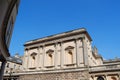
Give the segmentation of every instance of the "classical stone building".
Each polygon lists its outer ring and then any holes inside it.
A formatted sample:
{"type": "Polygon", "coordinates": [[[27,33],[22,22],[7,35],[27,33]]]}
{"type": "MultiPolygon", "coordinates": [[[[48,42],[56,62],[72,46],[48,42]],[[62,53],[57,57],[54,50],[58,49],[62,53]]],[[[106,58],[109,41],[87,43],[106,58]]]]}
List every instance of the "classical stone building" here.
{"type": "Polygon", "coordinates": [[[20,75],[19,78],[21,80],[120,80],[120,59],[110,60],[103,60],[102,56],[99,55],[98,52],[97,48],[95,47],[92,48],[91,42],[92,40],[86,29],[83,28],[63,33],[58,34],[42,38],[26,42],[24,45],[25,47],[25,51],[23,61],[23,71],[25,71],[21,73],[17,73],[20,75]]]}
{"type": "Polygon", "coordinates": [[[12,75],[18,73],[23,70],[22,67],[23,69],[22,64],[22,57],[17,54],[14,55],[16,56],[10,57],[9,56],[9,61],[7,61],[5,68],[4,75],[4,79],[2,80],[17,80],[18,76],[19,75],[12,75]]]}
{"type": "Polygon", "coordinates": [[[118,58],[110,60],[103,60],[102,56],[99,55],[98,52],[97,48],[92,46],[91,42],[92,40],[86,29],[83,28],[63,33],[58,34],[42,38],[26,42],[24,45],[25,47],[25,52],[23,57],[23,61],[22,68],[19,72],[12,74],[12,76],[17,76],[17,79],[20,80],[120,80],[120,59],[118,58]]]}
{"type": "MultiPolygon", "coordinates": [[[[38,77],[40,74],[40,79],[43,80],[63,80],[70,79],[68,80],[84,79],[88,79],[88,66],[91,65],[98,65],[98,61],[100,65],[101,63],[102,65],[102,61],[101,57],[98,57],[96,61],[92,54],[92,50],[91,43],[92,39],[91,38],[85,29],[79,29],[77,30],[76,30],[59,34],[51,36],[49,36],[44,38],[31,41],[27,42],[24,46],[25,46],[24,63],[23,62],[24,71],[27,72],[31,72],[27,74],[30,74],[35,75],[37,78],[36,73],[37,72],[38,77]],[[93,58],[93,60],[89,60],[88,55],[93,58]]],[[[20,77],[24,77],[27,79],[32,80],[32,77],[31,75],[25,75],[20,77]],[[31,76],[31,78],[30,77],[27,76],[31,76]]]]}

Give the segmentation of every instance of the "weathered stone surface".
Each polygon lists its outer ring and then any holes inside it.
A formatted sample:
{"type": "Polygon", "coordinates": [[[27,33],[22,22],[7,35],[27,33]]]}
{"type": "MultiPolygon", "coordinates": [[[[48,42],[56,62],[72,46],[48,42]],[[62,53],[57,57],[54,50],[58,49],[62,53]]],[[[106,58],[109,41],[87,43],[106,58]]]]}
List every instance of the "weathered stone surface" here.
{"type": "Polygon", "coordinates": [[[22,75],[20,76],[20,80],[87,80],[88,78],[88,73],[86,72],[61,72],[57,73],[47,73],[41,74],[37,74],[31,75],[33,74],[26,75],[22,75]]]}

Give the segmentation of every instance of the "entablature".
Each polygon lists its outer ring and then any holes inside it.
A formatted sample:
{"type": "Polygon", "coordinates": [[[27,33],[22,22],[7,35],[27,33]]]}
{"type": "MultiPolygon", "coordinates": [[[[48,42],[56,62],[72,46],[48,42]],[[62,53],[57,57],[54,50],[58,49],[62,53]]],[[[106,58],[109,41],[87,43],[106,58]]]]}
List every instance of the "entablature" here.
{"type": "Polygon", "coordinates": [[[25,46],[25,50],[30,49],[38,48],[40,45],[40,47],[44,47],[44,46],[58,43],[62,43],[72,40],[81,39],[85,38],[85,34],[79,34],[81,35],[76,35],[63,38],[61,38],[49,41],[44,42],[40,42],[36,44],[24,45],[25,46]]]}

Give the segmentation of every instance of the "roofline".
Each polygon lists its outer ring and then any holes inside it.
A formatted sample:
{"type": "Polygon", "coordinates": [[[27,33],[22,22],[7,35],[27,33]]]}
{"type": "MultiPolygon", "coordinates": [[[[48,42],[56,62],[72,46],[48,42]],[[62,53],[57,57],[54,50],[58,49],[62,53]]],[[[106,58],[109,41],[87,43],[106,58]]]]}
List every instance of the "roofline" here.
{"type": "Polygon", "coordinates": [[[65,32],[56,34],[49,36],[48,36],[41,38],[36,39],[28,41],[23,45],[25,46],[30,45],[36,43],[47,40],[49,40],[62,37],[68,35],[78,33],[85,33],[87,37],[88,37],[91,42],[92,40],[92,39],[89,34],[85,28],[81,28],[73,30],[72,30],[65,32]]]}
{"type": "Polygon", "coordinates": [[[17,64],[21,64],[22,66],[22,61],[23,63],[22,59],[13,57],[8,57],[6,58],[8,62],[16,63],[17,64]]]}

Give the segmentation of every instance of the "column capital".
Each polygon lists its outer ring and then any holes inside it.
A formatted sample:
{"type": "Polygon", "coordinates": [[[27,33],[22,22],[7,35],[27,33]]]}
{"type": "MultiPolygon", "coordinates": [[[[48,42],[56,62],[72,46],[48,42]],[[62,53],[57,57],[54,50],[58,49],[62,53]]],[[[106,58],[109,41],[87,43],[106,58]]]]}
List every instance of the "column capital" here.
{"type": "Polygon", "coordinates": [[[120,73],[118,73],[118,76],[120,76],[120,73]]]}
{"type": "Polygon", "coordinates": [[[54,45],[56,47],[58,43],[59,42],[55,42],[54,45]]]}
{"type": "Polygon", "coordinates": [[[27,51],[31,49],[30,48],[26,48],[23,50],[27,51]]]}
{"type": "Polygon", "coordinates": [[[95,75],[91,75],[91,77],[95,77],[95,75]]]}
{"type": "Polygon", "coordinates": [[[80,39],[76,37],[72,40],[77,40],[80,39]]]}
{"type": "Polygon", "coordinates": [[[45,45],[46,44],[42,44],[41,46],[40,44],[40,47],[44,47],[45,45]]]}
{"type": "Polygon", "coordinates": [[[38,51],[40,48],[40,46],[38,46],[37,49],[38,51]]]}
{"type": "Polygon", "coordinates": [[[84,40],[86,38],[84,37],[80,37],[81,40],[84,40]]]}

